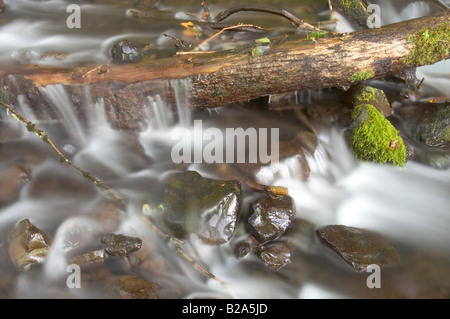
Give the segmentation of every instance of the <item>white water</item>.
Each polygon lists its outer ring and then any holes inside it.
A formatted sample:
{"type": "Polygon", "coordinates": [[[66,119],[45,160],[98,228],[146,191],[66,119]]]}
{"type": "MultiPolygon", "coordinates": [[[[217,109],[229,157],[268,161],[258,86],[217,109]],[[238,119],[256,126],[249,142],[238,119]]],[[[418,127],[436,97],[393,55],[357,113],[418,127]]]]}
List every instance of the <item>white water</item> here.
{"type": "MultiPolygon", "coordinates": [[[[105,292],[96,285],[79,289],[68,289],[65,282],[69,253],[90,247],[99,235],[107,231],[142,237],[145,247],[156,245],[155,255],[162,257],[165,272],[138,273],[142,278],[158,282],[162,292],[170,295],[171,290],[180,291],[180,298],[204,297],[267,298],[338,298],[359,297],[358,293],[347,288],[348,268],[338,262],[314,240],[296,237],[291,239],[297,253],[320,259],[320,265],[298,258],[277,273],[271,273],[253,256],[239,261],[232,255],[232,246],[242,234],[240,228],[231,243],[218,246],[204,245],[193,235],[185,251],[211,272],[226,283],[225,287],[196,269],[179,255],[142,220],[142,203],[150,202],[161,178],[174,170],[197,169],[204,177],[225,178],[219,169],[211,165],[198,163],[179,168],[170,160],[170,149],[176,141],[170,140],[171,132],[178,127],[190,128],[195,119],[201,118],[205,126],[224,128],[231,123],[259,126],[268,119],[256,112],[245,112],[235,109],[223,108],[207,112],[191,112],[188,103],[186,81],[172,82],[175,91],[177,112],[172,114],[159,96],[149,96],[141,131],[135,135],[113,129],[107,120],[102,99],[93,104],[86,91],[86,101],[91,111],[86,122],[74,115],[70,100],[62,86],[56,85],[43,89],[59,118],[58,125],[64,128],[56,139],[76,164],[97,175],[129,201],[121,216],[121,223],[109,229],[94,216],[103,206],[103,194],[88,183],[79,173],[59,163],[56,156],[36,137],[25,130],[22,125],[11,120],[2,121],[2,125],[10,125],[18,138],[2,142],[23,142],[25,148],[35,146],[49,156],[41,158],[31,166],[31,181],[22,189],[18,200],[0,209],[0,228],[3,235],[22,218],[28,218],[37,226],[52,235],[54,241],[46,262],[42,269],[18,275],[12,296],[17,298],[30,297],[106,297],[105,292]],[[49,186],[52,177],[59,182],[57,188],[49,186]],[[329,274],[320,277],[325,268],[329,274]],[[137,152],[137,146],[142,147],[142,152],[137,152]],[[81,185],[81,191],[72,185],[81,185]]],[[[401,247],[431,250],[446,259],[450,259],[450,213],[450,170],[440,170],[410,161],[404,168],[356,162],[344,142],[342,128],[320,129],[320,143],[314,155],[307,158],[312,171],[308,181],[302,182],[297,176],[296,167],[288,162],[276,169],[280,174],[262,171],[257,177],[263,182],[287,187],[295,202],[298,219],[306,220],[316,227],[334,223],[376,230],[397,245],[402,254],[408,255],[401,247]]],[[[23,21],[6,24],[0,28],[1,56],[7,58],[19,51],[31,48],[37,58],[41,52],[35,48],[59,38],[42,36],[49,25],[36,23],[31,30],[24,33],[18,31],[23,21]],[[16,39],[2,35],[23,35],[16,39]]],[[[433,74],[429,88],[449,96],[449,78],[433,74]]],[[[427,11],[423,3],[417,3],[415,7],[399,12],[392,8],[392,15],[386,22],[404,18],[408,11],[413,16],[427,11]]],[[[318,103],[313,91],[295,94],[298,104],[318,103]]],[[[432,72],[448,73],[448,62],[441,65],[419,70],[423,75],[432,72]]],[[[29,1],[5,1],[13,11],[32,5],[29,1]]],[[[406,286],[399,289],[410,297],[420,296],[420,288],[406,286]]],[[[42,10],[62,8],[66,2],[50,0],[42,10]]],[[[54,122],[33,120],[41,129],[53,131],[54,122]]],[[[30,119],[35,119],[29,104],[16,106],[30,119]]],[[[360,291],[367,293],[365,278],[355,276],[352,282],[360,282],[360,291]]],[[[87,42],[85,54],[90,58],[102,60],[97,54],[89,55],[89,50],[99,51],[87,42]]],[[[247,193],[243,201],[243,211],[257,194],[247,193]]],[[[283,121],[271,119],[274,126],[285,126],[283,121]]],[[[64,41],[74,39],[63,35],[64,41]]],[[[406,264],[405,271],[412,274],[406,264]]],[[[104,41],[111,42],[112,35],[104,41]]],[[[449,281],[448,275],[441,280],[449,281]]]]}

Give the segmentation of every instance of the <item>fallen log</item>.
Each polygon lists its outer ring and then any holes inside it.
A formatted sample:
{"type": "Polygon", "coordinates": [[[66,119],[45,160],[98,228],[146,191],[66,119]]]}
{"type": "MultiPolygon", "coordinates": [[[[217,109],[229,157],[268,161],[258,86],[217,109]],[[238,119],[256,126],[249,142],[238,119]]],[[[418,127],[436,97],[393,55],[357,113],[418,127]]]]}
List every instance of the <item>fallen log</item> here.
{"type": "Polygon", "coordinates": [[[406,21],[378,28],[361,30],[346,34],[336,34],[324,37],[299,35],[294,35],[273,39],[268,43],[252,43],[232,50],[220,52],[186,52],[168,58],[156,59],[146,57],[138,63],[122,64],[110,64],[107,72],[90,72],[99,65],[82,65],[65,69],[48,67],[40,65],[18,65],[2,66],[0,70],[0,98],[4,102],[14,105],[19,95],[39,114],[49,114],[48,98],[45,94],[46,85],[63,85],[78,112],[82,112],[87,90],[92,98],[103,98],[113,126],[125,129],[137,129],[143,106],[148,105],[148,98],[158,95],[170,105],[174,100],[173,80],[187,79],[189,87],[189,101],[192,108],[202,109],[223,106],[264,96],[301,90],[335,87],[345,88],[357,82],[376,78],[381,79],[421,65],[426,65],[450,58],[450,11],[446,10],[430,16],[406,21]]]}

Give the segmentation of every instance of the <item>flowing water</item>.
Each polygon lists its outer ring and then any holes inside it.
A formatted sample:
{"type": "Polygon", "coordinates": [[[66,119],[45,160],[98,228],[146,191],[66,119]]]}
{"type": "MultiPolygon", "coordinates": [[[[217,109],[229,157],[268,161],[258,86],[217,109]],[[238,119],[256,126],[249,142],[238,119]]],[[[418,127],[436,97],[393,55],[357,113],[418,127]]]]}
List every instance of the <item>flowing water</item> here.
{"type": "MultiPolygon", "coordinates": [[[[261,102],[259,108],[237,106],[204,111],[191,111],[188,100],[188,82],[179,79],[171,84],[176,98],[175,112],[158,96],[148,96],[140,129],[136,133],[117,130],[108,122],[103,100],[92,101],[87,87],[86,92],[89,114],[80,119],[74,112],[70,98],[62,85],[49,85],[40,90],[58,119],[36,117],[31,105],[20,99],[16,109],[48,134],[55,144],[77,165],[97,176],[121,195],[128,204],[118,208],[105,199],[105,193],[97,189],[78,172],[67,165],[61,165],[56,154],[36,136],[26,130],[25,125],[1,113],[0,132],[0,170],[15,165],[23,167],[19,197],[0,206],[0,296],[8,298],[102,298],[111,296],[104,287],[104,276],[91,270],[82,273],[83,288],[68,288],[66,284],[68,259],[73,253],[97,249],[95,244],[101,234],[111,232],[140,237],[143,241],[142,255],[132,257],[132,263],[142,262],[137,269],[130,268],[125,258],[110,259],[106,264],[111,274],[135,274],[158,285],[160,298],[373,298],[448,298],[450,294],[450,196],[450,170],[437,164],[436,154],[424,147],[422,159],[408,162],[404,168],[356,161],[344,140],[343,125],[317,126],[319,146],[307,159],[311,172],[307,181],[301,180],[297,162],[282,161],[278,164],[260,170],[254,177],[261,183],[287,187],[295,203],[297,225],[285,235],[293,247],[292,262],[276,272],[271,272],[254,256],[236,260],[232,246],[245,235],[244,227],[239,227],[230,243],[219,245],[205,245],[193,234],[186,244],[184,252],[225,283],[210,278],[182,256],[171,241],[167,241],[144,220],[145,213],[155,217],[164,176],[175,171],[195,170],[205,177],[225,180],[237,175],[234,164],[175,164],[171,157],[171,150],[177,141],[170,138],[182,127],[193,133],[193,120],[202,120],[203,128],[278,127],[281,137],[292,136],[306,124],[298,118],[274,116],[274,98],[261,102]],[[383,235],[400,253],[403,262],[399,269],[382,270],[381,288],[368,289],[366,282],[369,273],[357,273],[321,244],[313,230],[331,223],[374,230],[383,235]],[[7,233],[25,217],[53,238],[53,243],[44,264],[22,273],[8,260],[7,233]]],[[[0,16],[0,63],[74,64],[84,62],[106,63],[108,47],[119,38],[144,38],[165,50],[173,44],[162,33],[181,34],[180,22],[190,18],[186,12],[199,16],[203,13],[198,2],[162,1],[148,12],[151,22],[139,23],[127,16],[127,11],[145,1],[112,5],[105,1],[87,1],[82,5],[82,28],[75,30],[65,28],[67,1],[5,0],[6,11],[0,16]],[[67,59],[41,59],[42,55],[50,50],[67,52],[67,59]]],[[[392,1],[380,1],[383,24],[425,15],[449,6],[448,1],[392,1]]],[[[450,96],[449,61],[417,70],[418,78],[425,77],[423,96],[450,96]]],[[[333,90],[296,92],[283,102],[285,108],[338,105],[338,92],[333,90]]],[[[283,1],[288,9],[301,17],[327,17],[326,1],[313,7],[306,2],[283,1]]],[[[244,186],[242,209],[244,215],[250,202],[261,195],[244,186]]],[[[386,90],[390,97],[399,96],[402,86],[389,85],[386,90]]],[[[227,8],[225,1],[217,1],[209,6],[213,13],[227,8]]],[[[339,17],[337,31],[349,31],[349,25],[339,17]]],[[[401,100],[398,108],[412,102],[401,100]]],[[[373,85],[383,87],[383,83],[374,81],[373,85]]],[[[259,21],[270,25],[275,20],[259,21]]]]}

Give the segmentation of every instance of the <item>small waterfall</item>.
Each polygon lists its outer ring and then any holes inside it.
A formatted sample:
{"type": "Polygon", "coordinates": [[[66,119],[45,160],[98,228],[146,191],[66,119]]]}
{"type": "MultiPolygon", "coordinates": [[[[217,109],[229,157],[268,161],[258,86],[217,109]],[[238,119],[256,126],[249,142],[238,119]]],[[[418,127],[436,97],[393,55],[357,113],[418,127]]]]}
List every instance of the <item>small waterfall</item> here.
{"type": "Polygon", "coordinates": [[[76,139],[80,141],[82,145],[86,144],[87,138],[84,130],[80,122],[79,117],[75,113],[73,104],[70,100],[69,96],[66,91],[63,85],[59,84],[55,85],[49,85],[44,88],[39,88],[42,94],[47,97],[50,102],[50,104],[62,122],[64,128],[68,131],[69,135],[76,139]]]}
{"type": "MultiPolygon", "coordinates": [[[[367,293],[367,288],[349,289],[349,281],[361,278],[361,274],[353,273],[340,264],[331,262],[330,254],[321,250],[316,238],[296,237],[296,230],[286,236],[296,249],[293,262],[278,272],[270,272],[254,254],[240,260],[234,256],[234,244],[249,234],[243,230],[244,216],[236,237],[224,245],[206,245],[193,235],[186,240],[185,251],[194,260],[223,281],[225,286],[208,277],[180,254],[179,247],[163,237],[143,219],[143,203],[155,203],[164,187],[159,183],[168,174],[176,170],[195,169],[204,176],[216,179],[230,179],[248,173],[226,163],[210,163],[176,164],[171,157],[172,133],[179,129],[193,137],[194,120],[202,120],[202,131],[212,128],[217,132],[225,132],[227,128],[246,127],[278,127],[294,135],[305,126],[300,120],[291,125],[287,117],[278,118],[255,109],[244,110],[240,107],[220,108],[201,112],[192,110],[189,101],[189,80],[170,80],[174,98],[174,106],[163,100],[160,95],[148,96],[145,105],[141,106],[143,121],[140,131],[128,132],[113,128],[108,119],[103,98],[93,99],[87,86],[84,102],[89,114],[78,114],[63,85],[48,85],[40,91],[57,115],[57,120],[37,120],[31,105],[19,94],[17,109],[30,120],[43,128],[73,162],[100,178],[127,200],[125,207],[108,206],[103,193],[97,189],[78,172],[60,163],[45,143],[22,127],[23,134],[1,137],[0,154],[5,161],[0,163],[0,170],[16,161],[29,169],[29,180],[18,192],[16,201],[0,206],[0,244],[7,243],[7,232],[24,217],[54,238],[44,267],[37,267],[28,273],[19,273],[8,259],[6,245],[0,245],[2,274],[0,291],[9,297],[88,298],[109,298],[108,293],[96,282],[80,289],[69,289],[66,284],[70,256],[101,247],[98,237],[105,233],[121,233],[142,238],[146,250],[135,259],[151,257],[143,270],[129,270],[126,259],[110,258],[105,263],[106,276],[122,273],[131,274],[159,283],[162,297],[193,298],[347,298],[360,297],[359,292],[367,293]],[[99,218],[103,214],[113,214],[110,219],[99,218]]],[[[314,154],[307,154],[306,159],[311,171],[307,181],[299,179],[299,162],[291,160],[260,170],[256,178],[259,182],[286,187],[295,202],[296,222],[304,222],[314,229],[324,225],[339,224],[376,230],[397,245],[400,253],[407,258],[412,250],[436,252],[448,261],[450,240],[449,189],[450,171],[436,169],[410,161],[404,168],[355,161],[340,128],[323,128],[317,129],[319,142],[314,154]]],[[[63,26],[67,1],[4,0],[9,10],[29,12],[31,16],[0,25],[0,62],[38,63],[43,52],[52,47],[69,50],[70,61],[102,61],[103,55],[112,42],[125,36],[138,35],[150,41],[147,34],[162,34],[153,30],[148,33],[114,29],[98,34],[87,34],[89,28],[83,26],[79,36],[74,36],[63,26]],[[50,18],[47,12],[61,11],[60,19],[50,18]],[[32,20],[39,15],[43,21],[32,20]]],[[[399,9],[394,1],[379,1],[384,24],[425,14],[434,8],[437,1],[403,3],[404,10],[399,9]]],[[[280,108],[311,106],[337,100],[338,96],[332,89],[296,91],[280,108]]],[[[415,265],[405,263],[400,271],[382,279],[405,290],[419,291],[407,279],[427,282],[427,269],[434,270],[432,262],[423,257],[425,274],[416,272],[415,265]]],[[[426,77],[424,85],[448,95],[448,61],[418,70],[418,75],[426,77]]],[[[248,204],[261,193],[248,191],[248,197],[243,198],[241,217],[248,213],[248,204]]],[[[123,9],[102,12],[101,17],[109,20],[108,13],[114,12],[111,18],[129,19],[123,9]]],[[[169,20],[161,29],[178,24],[179,20],[169,20]]],[[[93,5],[98,13],[107,7],[93,5]]],[[[91,273],[82,271],[88,282],[91,273]]],[[[279,102],[273,96],[270,107],[279,102]]],[[[441,4],[448,6],[448,0],[440,0],[441,4]]],[[[442,275],[441,281],[448,280],[448,275],[442,275]]]]}

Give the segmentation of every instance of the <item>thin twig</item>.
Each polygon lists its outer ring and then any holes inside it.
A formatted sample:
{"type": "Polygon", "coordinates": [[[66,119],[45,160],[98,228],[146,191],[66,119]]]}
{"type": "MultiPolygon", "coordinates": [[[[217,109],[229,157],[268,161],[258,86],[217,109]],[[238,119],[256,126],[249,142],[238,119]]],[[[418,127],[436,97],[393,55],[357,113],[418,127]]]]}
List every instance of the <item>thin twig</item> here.
{"type": "Polygon", "coordinates": [[[237,24],[239,25],[229,26],[231,27],[226,27],[222,29],[209,38],[200,43],[197,47],[198,48],[200,47],[211,40],[224,32],[228,30],[244,27],[255,27],[254,25],[250,24],[237,24]]]}
{"type": "Polygon", "coordinates": [[[0,103],[6,110],[8,114],[11,113],[15,119],[20,121],[24,123],[28,131],[36,133],[38,137],[48,144],[59,156],[59,160],[62,164],[67,163],[82,174],[86,178],[100,189],[103,191],[108,191],[122,206],[125,202],[116,192],[103,182],[99,178],[94,176],[89,172],[84,170],[75,164],[66,157],[54,144],[48,136],[44,131],[37,128],[35,124],[28,120],[19,113],[8,104],[0,101],[0,103]]]}
{"type": "Polygon", "coordinates": [[[178,51],[174,54],[177,55],[187,55],[204,54],[217,53],[217,51],[178,51]]]}
{"type": "Polygon", "coordinates": [[[242,5],[243,6],[236,6],[219,13],[212,21],[219,22],[224,20],[233,14],[240,12],[247,11],[258,12],[272,14],[277,15],[283,17],[287,19],[297,27],[305,28],[315,30],[316,28],[300,19],[295,16],[289,12],[285,10],[281,10],[263,7],[242,5]]]}
{"type": "Polygon", "coordinates": [[[211,22],[211,17],[209,9],[205,2],[202,2],[201,5],[204,11],[204,14],[202,15],[202,19],[207,20],[205,21],[211,22]]]}
{"type": "Polygon", "coordinates": [[[143,207],[144,216],[142,218],[145,222],[149,224],[155,231],[158,234],[166,240],[173,241],[175,242],[174,248],[179,254],[196,268],[205,274],[210,278],[213,279],[223,285],[225,284],[225,282],[210,272],[198,263],[192,258],[184,252],[183,247],[185,244],[185,242],[181,240],[167,234],[162,231],[156,226],[148,215],[149,206],[146,203],[143,207]]]}

